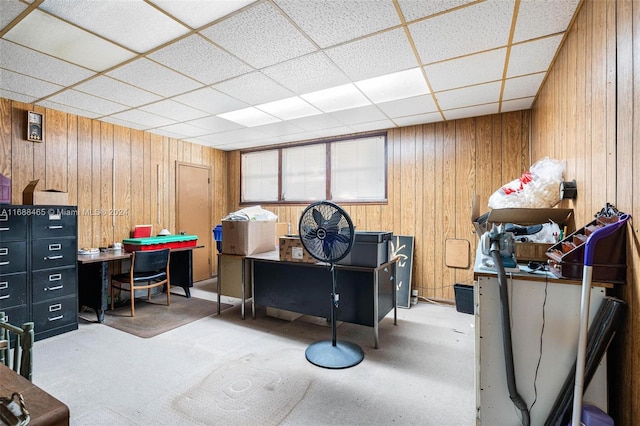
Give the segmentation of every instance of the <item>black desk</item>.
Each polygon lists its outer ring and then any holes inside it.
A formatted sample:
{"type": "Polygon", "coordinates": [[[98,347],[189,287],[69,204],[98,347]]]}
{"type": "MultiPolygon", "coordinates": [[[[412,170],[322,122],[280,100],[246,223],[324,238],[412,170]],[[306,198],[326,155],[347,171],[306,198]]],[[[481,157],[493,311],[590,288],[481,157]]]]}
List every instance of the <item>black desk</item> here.
{"type": "MultiPolygon", "coordinates": [[[[109,262],[117,260],[127,259],[131,257],[131,253],[123,250],[110,251],[87,255],[79,254],[77,258],[78,266],[78,279],[79,307],[86,306],[95,310],[99,321],[104,323],[104,313],[107,309],[107,293],[110,279],[109,268],[109,262]]],[[[170,256],[170,274],[172,286],[179,286],[183,288],[187,297],[191,297],[189,288],[193,286],[193,267],[192,250],[203,246],[196,246],[172,249],[170,256]]]]}
{"type": "MultiPolygon", "coordinates": [[[[278,252],[269,252],[246,257],[250,263],[252,288],[252,317],[255,318],[255,304],[326,318],[331,318],[331,303],[332,283],[331,273],[329,265],[279,261],[277,257],[278,252]]],[[[394,324],[397,324],[396,292],[394,279],[396,274],[396,259],[375,268],[340,265],[336,265],[337,292],[339,296],[339,307],[337,311],[337,320],[366,326],[373,327],[375,349],[379,346],[378,324],[393,308],[394,312],[394,324]]]]}

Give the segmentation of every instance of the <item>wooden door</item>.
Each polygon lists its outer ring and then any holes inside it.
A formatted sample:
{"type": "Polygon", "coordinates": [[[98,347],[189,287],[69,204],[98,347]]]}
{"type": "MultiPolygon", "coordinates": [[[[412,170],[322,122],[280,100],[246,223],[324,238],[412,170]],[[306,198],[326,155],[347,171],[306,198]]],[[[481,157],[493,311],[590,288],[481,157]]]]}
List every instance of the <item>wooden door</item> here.
{"type": "Polygon", "coordinates": [[[211,244],[212,237],[210,183],[210,167],[177,162],[176,167],[176,233],[183,232],[190,235],[198,235],[198,244],[205,247],[193,249],[193,282],[211,278],[211,244]]]}

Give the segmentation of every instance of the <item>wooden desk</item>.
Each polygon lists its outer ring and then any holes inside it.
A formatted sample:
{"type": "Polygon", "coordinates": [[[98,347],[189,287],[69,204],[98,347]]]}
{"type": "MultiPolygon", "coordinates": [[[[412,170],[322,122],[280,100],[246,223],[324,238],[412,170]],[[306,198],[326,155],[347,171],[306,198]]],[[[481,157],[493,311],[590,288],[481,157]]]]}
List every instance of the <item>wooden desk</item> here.
{"type": "MultiPolygon", "coordinates": [[[[331,304],[332,280],[329,265],[321,263],[307,263],[280,261],[277,251],[248,256],[244,259],[250,262],[252,293],[252,315],[255,319],[255,304],[326,318],[331,318],[331,304]]],[[[397,321],[395,278],[397,258],[377,267],[368,267],[336,265],[337,292],[340,296],[337,320],[372,327],[374,331],[374,348],[379,346],[378,324],[390,311],[394,310],[394,325],[397,321]]]]}
{"type": "Polygon", "coordinates": [[[69,425],[70,412],[68,406],[55,398],[6,366],[0,363],[0,395],[4,397],[10,397],[13,392],[17,392],[21,393],[24,399],[26,408],[30,414],[30,420],[29,425],[69,425]]]}
{"type": "MultiPolygon", "coordinates": [[[[123,250],[111,250],[94,254],[78,254],[77,258],[78,266],[78,281],[79,307],[86,306],[95,310],[100,323],[104,322],[104,313],[107,309],[107,293],[110,279],[109,262],[131,258],[131,253],[123,250]]],[[[172,249],[170,257],[170,273],[172,286],[179,286],[183,288],[187,297],[191,297],[189,288],[193,286],[193,258],[192,253],[193,249],[205,247],[202,245],[197,246],[172,249]]]]}

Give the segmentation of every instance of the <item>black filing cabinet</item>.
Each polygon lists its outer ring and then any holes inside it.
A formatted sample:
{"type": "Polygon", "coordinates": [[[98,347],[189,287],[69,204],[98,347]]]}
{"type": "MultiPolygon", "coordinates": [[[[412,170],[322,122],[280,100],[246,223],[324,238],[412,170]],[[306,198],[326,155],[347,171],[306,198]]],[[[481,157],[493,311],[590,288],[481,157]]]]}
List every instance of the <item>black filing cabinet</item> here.
{"type": "Polygon", "coordinates": [[[0,309],[8,314],[10,323],[21,325],[24,321],[33,321],[35,326],[35,338],[38,340],[73,330],[78,329],[77,266],[77,206],[34,206],[0,205],[0,260],[5,253],[6,259],[0,263],[0,297],[9,296],[0,300],[0,309]]]}

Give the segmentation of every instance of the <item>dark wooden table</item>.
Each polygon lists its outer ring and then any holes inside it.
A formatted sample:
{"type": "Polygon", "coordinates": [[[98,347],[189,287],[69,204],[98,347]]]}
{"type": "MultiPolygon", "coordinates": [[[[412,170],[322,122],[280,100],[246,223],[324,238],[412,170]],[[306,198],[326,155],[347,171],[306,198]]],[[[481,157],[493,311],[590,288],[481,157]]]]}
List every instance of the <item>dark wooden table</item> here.
{"type": "MultiPolygon", "coordinates": [[[[111,250],[94,254],[78,254],[77,258],[78,266],[78,283],[79,303],[80,307],[85,306],[95,310],[100,323],[104,322],[104,313],[107,309],[107,293],[110,279],[109,262],[131,258],[131,253],[124,250],[111,250]]],[[[202,248],[203,244],[197,246],[171,249],[170,264],[171,285],[183,287],[186,296],[190,297],[190,289],[193,285],[193,264],[192,253],[193,249],[202,248]]]]}
{"type": "Polygon", "coordinates": [[[68,406],[52,396],[28,380],[16,373],[11,369],[0,363],[0,396],[6,397],[10,397],[13,392],[19,392],[23,396],[26,408],[30,414],[30,420],[29,425],[69,425],[70,412],[68,406]]]}

